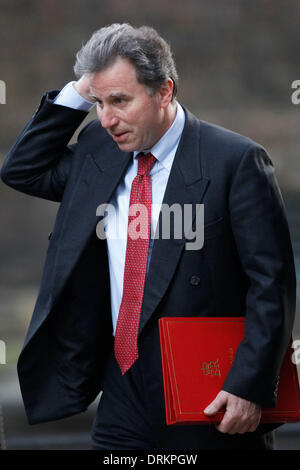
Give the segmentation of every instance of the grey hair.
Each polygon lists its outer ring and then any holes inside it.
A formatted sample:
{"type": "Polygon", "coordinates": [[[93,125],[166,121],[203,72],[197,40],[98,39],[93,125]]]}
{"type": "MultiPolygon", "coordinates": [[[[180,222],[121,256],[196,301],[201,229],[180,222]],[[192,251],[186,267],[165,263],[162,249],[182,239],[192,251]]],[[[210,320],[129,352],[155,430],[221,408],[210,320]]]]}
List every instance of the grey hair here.
{"type": "Polygon", "coordinates": [[[137,79],[138,82],[144,84],[152,96],[170,77],[173,82],[173,92],[172,99],[176,97],[178,82],[178,77],[175,62],[169,45],[153,28],[145,26],[135,28],[126,23],[120,24],[116,23],[100,29],[93,33],[87,43],[83,45],[76,55],[76,61],[74,67],[75,76],[79,79],[85,73],[92,74],[105,69],[112,65],[118,57],[124,58],[128,60],[135,66],[137,79]]]}

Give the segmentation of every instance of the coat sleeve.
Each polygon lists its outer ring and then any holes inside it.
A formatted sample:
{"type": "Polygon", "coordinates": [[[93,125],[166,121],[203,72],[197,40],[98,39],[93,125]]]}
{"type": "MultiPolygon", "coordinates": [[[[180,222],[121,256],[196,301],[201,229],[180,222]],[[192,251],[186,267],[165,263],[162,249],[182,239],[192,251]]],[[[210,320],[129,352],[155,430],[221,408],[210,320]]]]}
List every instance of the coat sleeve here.
{"type": "MultiPolygon", "coordinates": [[[[54,201],[61,201],[66,181],[69,174],[75,149],[77,144],[67,145],[76,130],[88,113],[54,104],[53,99],[59,91],[52,91],[44,95],[38,109],[27,124],[4,160],[0,175],[3,182],[13,188],[27,194],[54,201]]],[[[84,132],[88,124],[79,135],[84,132]]]]}
{"type": "Polygon", "coordinates": [[[261,146],[251,144],[242,157],[232,182],[229,199],[229,206],[232,230],[241,262],[250,283],[246,299],[245,326],[245,336],[237,350],[234,362],[224,384],[223,389],[238,396],[260,404],[265,407],[274,407],[276,403],[279,371],[291,336],[294,321],[296,290],[296,282],[294,261],[289,231],[282,198],[274,173],[274,167],[265,150],[261,146]]]}

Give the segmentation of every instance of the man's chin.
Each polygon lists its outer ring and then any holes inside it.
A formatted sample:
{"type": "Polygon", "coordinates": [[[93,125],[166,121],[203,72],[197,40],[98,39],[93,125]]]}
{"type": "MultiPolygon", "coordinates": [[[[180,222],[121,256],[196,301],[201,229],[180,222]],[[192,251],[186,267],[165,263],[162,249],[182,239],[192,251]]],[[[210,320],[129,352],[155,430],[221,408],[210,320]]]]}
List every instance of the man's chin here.
{"type": "Polygon", "coordinates": [[[126,142],[122,143],[117,143],[118,146],[121,151],[126,152],[134,152],[136,150],[135,146],[129,143],[125,143],[126,142]]]}

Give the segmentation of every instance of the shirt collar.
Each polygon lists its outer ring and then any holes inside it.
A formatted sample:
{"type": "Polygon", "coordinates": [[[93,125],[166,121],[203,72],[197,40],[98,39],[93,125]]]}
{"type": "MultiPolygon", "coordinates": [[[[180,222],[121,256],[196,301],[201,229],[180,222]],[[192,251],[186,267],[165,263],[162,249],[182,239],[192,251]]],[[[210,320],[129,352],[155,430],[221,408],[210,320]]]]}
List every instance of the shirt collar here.
{"type": "MultiPolygon", "coordinates": [[[[185,121],[185,114],[183,109],[177,101],[176,116],[171,126],[156,144],[150,149],[142,151],[145,153],[151,152],[155,157],[166,169],[170,171],[178,144],[184,127],[185,121]]],[[[141,152],[135,151],[132,158],[137,158],[137,155],[141,152]]]]}

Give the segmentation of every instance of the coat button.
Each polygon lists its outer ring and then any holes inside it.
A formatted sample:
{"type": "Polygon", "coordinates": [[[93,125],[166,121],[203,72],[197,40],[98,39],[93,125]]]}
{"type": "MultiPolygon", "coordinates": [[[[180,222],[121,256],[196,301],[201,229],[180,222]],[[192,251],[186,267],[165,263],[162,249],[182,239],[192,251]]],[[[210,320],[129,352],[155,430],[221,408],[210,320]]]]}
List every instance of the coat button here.
{"type": "Polygon", "coordinates": [[[48,236],[48,240],[50,240],[52,236],[52,232],[53,231],[49,232],[48,236]]]}
{"type": "Polygon", "coordinates": [[[194,276],[191,276],[190,280],[190,284],[194,286],[198,286],[200,283],[200,278],[196,275],[192,275],[194,276]]]}

